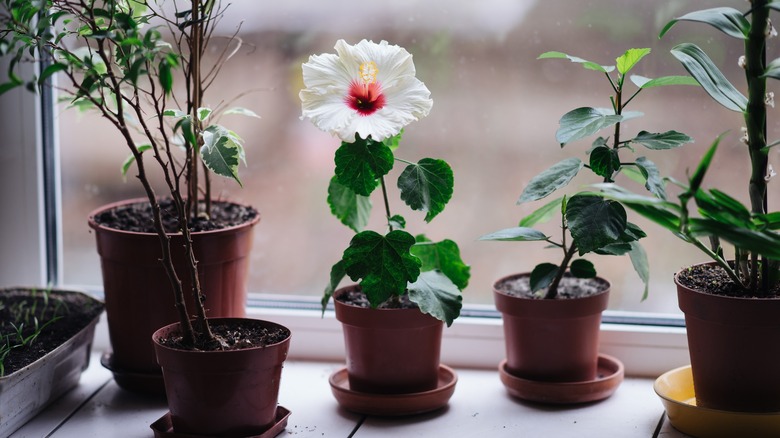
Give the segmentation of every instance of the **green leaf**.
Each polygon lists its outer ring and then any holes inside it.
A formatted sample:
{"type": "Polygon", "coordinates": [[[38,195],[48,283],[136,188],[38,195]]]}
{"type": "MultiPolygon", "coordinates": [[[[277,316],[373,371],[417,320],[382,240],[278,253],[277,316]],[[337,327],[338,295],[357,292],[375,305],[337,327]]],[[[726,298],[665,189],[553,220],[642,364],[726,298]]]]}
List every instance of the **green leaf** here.
{"type": "Polygon", "coordinates": [[[543,241],[548,239],[548,236],[537,230],[526,227],[516,227],[499,230],[495,232],[481,236],[478,240],[493,241],[543,241]]]}
{"type": "Polygon", "coordinates": [[[593,251],[596,254],[600,255],[617,256],[621,256],[626,254],[631,251],[631,247],[629,243],[622,242],[610,244],[593,251]]]}
{"type": "Polygon", "coordinates": [[[404,229],[406,226],[406,221],[404,217],[400,215],[394,215],[388,219],[388,225],[392,227],[393,228],[400,229],[404,229]]]}
{"type": "Polygon", "coordinates": [[[382,142],[392,150],[390,151],[395,151],[399,146],[403,133],[403,128],[399,133],[394,136],[387,138],[382,142]]]}
{"type": "Polygon", "coordinates": [[[201,107],[203,108],[198,108],[197,113],[197,117],[199,121],[205,121],[209,116],[212,112],[213,111],[209,108],[201,107]]]}
{"type": "Polygon", "coordinates": [[[624,75],[634,67],[640,60],[651,52],[651,48],[643,48],[639,49],[633,48],[628,50],[622,55],[616,59],[616,66],[620,74],[624,75]]]}
{"type": "Polygon", "coordinates": [[[360,280],[360,286],[367,297],[371,306],[375,308],[393,295],[402,295],[406,290],[408,283],[416,281],[420,273],[421,260],[411,254],[410,250],[416,241],[413,236],[403,230],[395,230],[383,236],[373,231],[364,231],[355,235],[343,255],[344,268],[347,274],[354,281],[360,280]]]}
{"type": "Polygon", "coordinates": [[[556,133],[556,140],[563,146],[573,141],[578,140],[593,134],[604,128],[608,127],[629,119],[643,115],[638,112],[626,112],[621,115],[616,115],[612,109],[600,108],[582,107],[573,110],[565,114],[559,121],[559,128],[556,133]]]}
{"type": "Polygon", "coordinates": [[[556,190],[567,185],[577,174],[584,165],[578,158],[568,158],[554,165],[531,179],[523,191],[517,203],[520,204],[541,199],[547,196],[556,190]]]}
{"type": "Polygon", "coordinates": [[[695,79],[689,76],[666,76],[652,79],[637,75],[632,75],[630,78],[633,83],[638,87],[642,89],[651,88],[660,86],[681,85],[693,85],[698,86],[699,84],[695,79]]]}
{"type": "Polygon", "coordinates": [[[331,269],[329,282],[326,286],[324,290],[323,297],[321,301],[322,308],[322,312],[324,312],[330,299],[335,291],[342,280],[346,276],[346,272],[344,268],[344,263],[341,259],[340,261],[333,265],[331,269]]]}
{"type": "Polygon", "coordinates": [[[401,198],[411,209],[426,212],[425,222],[429,222],[442,211],[452,196],[454,183],[453,171],[446,162],[438,159],[424,158],[417,163],[408,165],[399,177],[397,185],[401,193],[401,198]]]}
{"type": "Polygon", "coordinates": [[[597,63],[563,53],[562,52],[550,51],[551,52],[546,52],[540,55],[537,59],[568,59],[574,63],[578,63],[582,64],[584,68],[597,71],[604,73],[608,73],[614,70],[615,66],[602,66],[597,63]]]}
{"type": "Polygon", "coordinates": [[[626,229],[626,212],[621,204],[612,200],[604,199],[598,196],[585,194],[578,194],[573,196],[568,200],[566,210],[566,219],[580,256],[617,241],[626,229]]]}
{"type": "Polygon", "coordinates": [[[695,218],[689,220],[689,227],[691,232],[697,236],[717,236],[744,250],[751,251],[766,257],[774,259],[780,259],[780,234],[764,231],[758,231],[736,227],[731,224],[719,222],[711,219],[703,218],[695,218]]]}
{"type": "Polygon", "coordinates": [[[740,11],[729,7],[720,7],[692,12],[672,20],[663,28],[659,36],[661,39],[678,21],[687,21],[700,22],[709,24],[728,35],[740,39],[746,39],[750,26],[749,22],[740,11]]]}
{"type": "Polygon", "coordinates": [[[437,243],[431,242],[418,236],[417,242],[411,249],[411,253],[422,261],[421,271],[426,272],[426,271],[439,270],[446,276],[461,290],[466,289],[470,276],[470,267],[464,263],[461,257],[459,248],[455,242],[447,239],[437,243]]]}
{"type": "Polygon", "coordinates": [[[543,223],[547,221],[555,214],[561,211],[561,206],[564,198],[560,197],[544,205],[522,219],[517,226],[522,227],[531,227],[539,223],[543,223]]]}
{"type": "Polygon", "coordinates": [[[178,109],[166,109],[163,111],[163,115],[169,117],[182,118],[187,117],[187,113],[178,109]]]}
{"type": "Polygon", "coordinates": [[[747,100],[725,77],[706,54],[696,45],[688,43],[684,43],[674,47],[671,52],[683,65],[685,69],[689,72],[711,97],[728,109],[737,112],[743,112],[747,105],[747,100]]]}
{"type": "Polygon", "coordinates": [[[664,150],[676,148],[686,143],[692,143],[693,139],[685,134],[671,130],[663,133],[653,133],[645,131],[641,131],[637,136],[630,140],[631,142],[640,144],[651,150],[664,150]]]}
{"type": "Polygon", "coordinates": [[[41,86],[45,81],[47,79],[54,74],[60,71],[66,70],[69,67],[65,64],[61,63],[54,63],[47,66],[43,71],[38,79],[38,82],[41,86]]]}
{"type": "Polygon", "coordinates": [[[238,137],[231,131],[219,125],[212,125],[203,130],[203,144],[200,150],[202,160],[207,167],[216,174],[233,179],[241,185],[241,182],[238,175],[238,167],[243,155],[243,148],[238,137]]]}
{"type": "MultiPolygon", "coordinates": [[[[135,162],[135,156],[131,153],[124,161],[121,167],[121,172],[124,177],[127,173],[132,164],[135,162]]],[[[143,144],[145,145],[140,145],[136,147],[139,153],[142,153],[153,148],[148,144],[143,144]]]]}
{"type": "Polygon", "coordinates": [[[595,277],[597,273],[593,264],[589,261],[585,259],[577,259],[572,261],[569,268],[571,273],[574,277],[581,278],[591,278],[595,277]]]}
{"type": "Polygon", "coordinates": [[[394,160],[393,153],[385,144],[370,139],[364,139],[357,137],[355,142],[351,143],[343,142],[335,154],[335,162],[336,166],[335,173],[340,183],[362,196],[369,196],[374,189],[379,185],[378,178],[384,176],[392,169],[394,160]]]}
{"type": "Polygon", "coordinates": [[[628,191],[614,184],[596,184],[593,186],[599,189],[599,195],[615,200],[646,218],[673,232],[679,237],[685,238],[678,234],[680,226],[680,206],[658,198],[639,195],[628,191]]]}
{"type": "Polygon", "coordinates": [[[689,182],[689,193],[692,194],[696,193],[700,187],[704,177],[710,165],[722,137],[722,135],[716,139],[702,158],[689,182]]]}
{"type": "Polygon", "coordinates": [[[173,78],[171,65],[166,58],[159,63],[158,78],[159,82],[166,95],[170,95],[173,85],[173,78]]]}
{"type": "Polygon", "coordinates": [[[719,190],[714,189],[709,192],[701,190],[697,190],[694,196],[697,206],[702,216],[719,222],[737,227],[753,228],[753,219],[750,210],[740,202],[734,198],[719,190]]]}
{"type": "Polygon", "coordinates": [[[590,151],[590,164],[591,170],[596,174],[607,179],[611,180],[613,175],[620,169],[620,159],[617,151],[608,147],[603,146],[599,146],[590,151]]]}
{"type": "Polygon", "coordinates": [[[642,173],[645,178],[645,188],[658,198],[666,200],[665,184],[655,164],[651,161],[644,157],[638,157],[635,163],[642,173]]]}
{"type": "Polygon", "coordinates": [[[332,214],[340,220],[345,225],[357,232],[363,231],[368,222],[372,206],[370,198],[357,194],[347,187],[339,183],[335,175],[331,180],[328,189],[328,196],[327,201],[330,207],[332,214]]]}
{"type": "Polygon", "coordinates": [[[631,250],[629,253],[629,257],[636,273],[644,284],[644,291],[641,300],[643,301],[648,297],[650,272],[649,269],[649,264],[646,253],[642,246],[637,242],[630,242],[631,250]]]}
{"type": "Polygon", "coordinates": [[[446,323],[449,328],[453,322],[460,315],[460,311],[462,307],[462,295],[457,287],[449,278],[438,271],[427,271],[421,273],[415,282],[409,284],[408,287],[410,300],[418,305],[421,312],[428,314],[446,323]]]}
{"type": "Polygon", "coordinates": [[[530,277],[530,286],[532,292],[547,288],[552,282],[559,270],[559,266],[551,263],[541,263],[532,270],[530,277]]]}
{"type": "Polygon", "coordinates": [[[233,115],[231,114],[242,115],[252,117],[260,119],[261,117],[254,112],[248,109],[241,107],[233,107],[223,112],[223,115],[233,115]]]}

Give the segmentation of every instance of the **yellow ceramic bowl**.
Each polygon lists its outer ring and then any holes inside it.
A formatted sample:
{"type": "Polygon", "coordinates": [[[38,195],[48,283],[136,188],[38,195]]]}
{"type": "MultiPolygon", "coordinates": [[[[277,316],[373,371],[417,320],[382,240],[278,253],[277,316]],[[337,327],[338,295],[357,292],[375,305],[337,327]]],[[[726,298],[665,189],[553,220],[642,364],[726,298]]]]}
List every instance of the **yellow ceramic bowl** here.
{"type": "Polygon", "coordinates": [[[691,369],[690,365],[669,371],[658,378],[654,384],[654,389],[661,399],[671,423],[676,429],[684,433],[700,438],[767,437],[780,437],[780,413],[751,413],[733,412],[697,407],[695,397],[691,369]]]}

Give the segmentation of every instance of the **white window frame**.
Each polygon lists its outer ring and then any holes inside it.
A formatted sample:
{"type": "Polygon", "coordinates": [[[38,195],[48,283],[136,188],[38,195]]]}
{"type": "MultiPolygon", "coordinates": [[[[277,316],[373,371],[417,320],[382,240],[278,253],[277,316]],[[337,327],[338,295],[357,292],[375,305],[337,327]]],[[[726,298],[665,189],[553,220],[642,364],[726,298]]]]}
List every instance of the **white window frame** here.
{"type": "MultiPolygon", "coordinates": [[[[59,208],[60,187],[56,121],[49,126],[48,135],[44,127],[46,116],[54,116],[53,105],[42,105],[43,99],[51,99],[20,89],[0,96],[0,132],[4,132],[5,142],[0,160],[0,197],[9,208],[5,208],[4,227],[0,227],[4,244],[0,247],[0,276],[3,286],[61,284],[60,266],[62,262],[59,208]],[[47,199],[46,180],[50,185],[47,199]],[[52,136],[44,143],[44,135],[52,136]]],[[[602,326],[600,352],[622,359],[627,375],[652,377],[689,362],[685,332],[678,317],[660,318],[656,315],[639,315],[635,313],[607,311],[602,326]],[[661,324],[642,325],[643,316],[661,320],[661,324]],[[622,321],[630,323],[616,323],[608,321],[622,321]]],[[[344,361],[344,350],[341,328],[331,309],[323,313],[318,310],[316,297],[252,296],[248,309],[248,316],[273,320],[290,328],[293,333],[290,357],[296,359],[344,361]]],[[[470,305],[466,308],[478,316],[462,316],[449,328],[445,328],[442,349],[442,362],[455,367],[495,368],[504,356],[502,322],[491,306],[470,305]]],[[[106,325],[100,324],[94,348],[100,350],[109,348],[106,325]]],[[[6,67],[0,59],[0,70],[6,67]]]]}

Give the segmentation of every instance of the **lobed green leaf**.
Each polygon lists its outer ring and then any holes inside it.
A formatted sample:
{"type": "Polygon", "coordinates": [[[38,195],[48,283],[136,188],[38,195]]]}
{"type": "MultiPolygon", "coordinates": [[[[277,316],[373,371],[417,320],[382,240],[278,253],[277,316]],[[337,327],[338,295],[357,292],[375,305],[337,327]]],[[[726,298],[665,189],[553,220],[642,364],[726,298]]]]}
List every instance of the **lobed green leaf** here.
{"type": "Polygon", "coordinates": [[[329,184],[327,201],[331,209],[331,213],[341,221],[345,225],[358,232],[362,231],[368,223],[369,218],[372,207],[371,200],[367,197],[357,194],[349,188],[339,183],[337,178],[334,175],[329,184]]]}
{"type": "Polygon", "coordinates": [[[346,273],[343,260],[341,260],[333,265],[331,269],[329,282],[324,289],[323,297],[321,300],[322,312],[324,312],[330,299],[342,280],[346,275],[346,273]]]}
{"type": "Polygon", "coordinates": [[[573,196],[568,200],[565,214],[569,229],[576,245],[580,256],[620,240],[626,228],[626,211],[620,203],[594,195],[584,194],[578,194],[573,196]]]}
{"type": "Polygon", "coordinates": [[[460,314],[462,306],[462,295],[459,289],[447,276],[440,272],[435,270],[422,272],[416,280],[408,285],[409,299],[413,302],[417,304],[421,312],[432,316],[446,323],[448,328],[460,314]]]}
{"type": "Polygon", "coordinates": [[[470,267],[461,260],[460,250],[454,241],[447,239],[436,243],[432,242],[423,236],[417,236],[415,245],[411,249],[411,254],[420,259],[422,272],[437,270],[446,276],[461,290],[467,287],[470,276],[470,267]]]}
{"type": "Polygon", "coordinates": [[[425,158],[416,163],[408,165],[399,177],[397,184],[401,198],[411,209],[427,212],[425,221],[429,222],[442,211],[451,198],[453,193],[454,179],[452,169],[444,160],[425,158]]]}
{"type": "Polygon", "coordinates": [[[335,173],[340,183],[362,196],[368,196],[379,185],[378,178],[384,176],[392,169],[394,160],[393,153],[384,143],[375,141],[371,139],[364,139],[357,137],[355,142],[351,143],[343,142],[335,154],[335,162],[336,166],[335,173]]]}

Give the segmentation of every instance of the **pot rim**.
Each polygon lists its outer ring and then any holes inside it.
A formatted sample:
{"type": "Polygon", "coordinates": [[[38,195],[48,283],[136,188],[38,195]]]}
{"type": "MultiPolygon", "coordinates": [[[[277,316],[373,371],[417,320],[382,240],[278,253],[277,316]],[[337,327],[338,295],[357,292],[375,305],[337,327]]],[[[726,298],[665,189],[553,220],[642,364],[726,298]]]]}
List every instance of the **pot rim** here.
{"type": "Polygon", "coordinates": [[[530,272],[526,272],[522,273],[517,273],[504,276],[495,281],[493,285],[493,292],[509,298],[513,298],[535,302],[539,302],[543,301],[548,302],[561,302],[581,300],[600,296],[611,291],[611,282],[603,277],[597,276],[588,280],[595,280],[606,284],[606,288],[594,294],[584,296],[580,296],[562,299],[549,300],[545,300],[525,297],[512,295],[506,293],[497,287],[500,284],[506,281],[513,280],[522,277],[526,277],[530,276],[530,272]]]}
{"type": "MultiPolygon", "coordinates": [[[[770,302],[780,300],[780,295],[771,297],[765,297],[747,296],[743,297],[727,295],[714,294],[689,287],[679,282],[678,277],[684,270],[697,266],[708,265],[715,265],[717,262],[711,261],[692,264],[681,268],[674,274],[673,279],[676,286],[683,289],[688,292],[703,296],[710,297],[714,300],[720,300],[736,302],[742,302],[746,301],[757,302],[761,301],[770,302]]],[[[732,262],[732,260],[728,260],[728,262],[732,262]]]]}
{"type": "Polygon", "coordinates": [[[157,347],[166,350],[180,352],[185,354],[202,355],[225,354],[237,354],[260,349],[269,349],[280,346],[286,343],[289,343],[292,336],[292,331],[287,327],[272,321],[252,318],[224,317],[218,318],[207,318],[210,323],[234,321],[244,321],[261,322],[265,324],[286,330],[288,334],[283,340],[273,344],[226,351],[221,350],[211,351],[188,350],[176,348],[161,344],[158,340],[163,332],[174,330],[181,322],[176,322],[166,325],[156,330],[152,335],[152,340],[157,347]]]}
{"type": "MultiPolygon", "coordinates": [[[[88,224],[91,229],[126,235],[156,236],[157,234],[153,232],[142,232],[123,230],[113,228],[97,223],[94,217],[103,212],[120,206],[137,203],[149,203],[148,198],[131,198],[102,205],[91,211],[88,215],[88,224]]],[[[207,235],[223,233],[238,232],[245,228],[251,227],[258,223],[261,216],[259,212],[252,220],[232,226],[219,229],[204,231],[193,231],[192,235],[207,235]]],[[[252,205],[239,202],[227,200],[221,200],[224,202],[248,207],[252,205]]],[[[177,236],[182,234],[181,233],[165,233],[169,236],[177,236]]]]}

